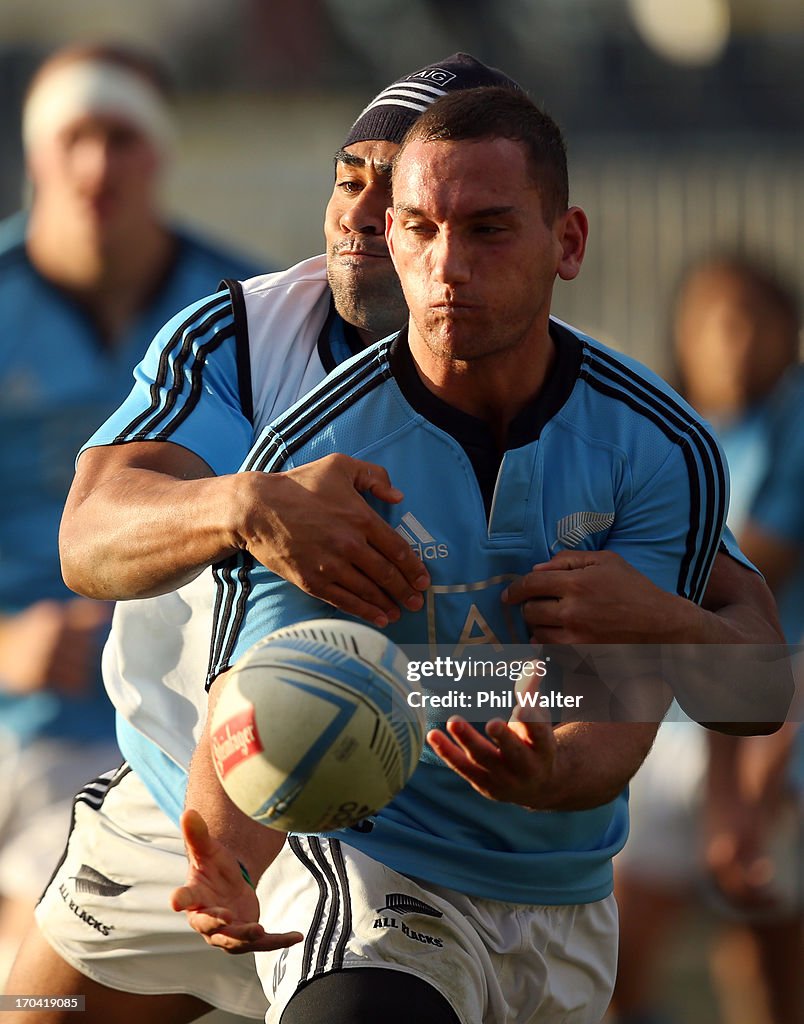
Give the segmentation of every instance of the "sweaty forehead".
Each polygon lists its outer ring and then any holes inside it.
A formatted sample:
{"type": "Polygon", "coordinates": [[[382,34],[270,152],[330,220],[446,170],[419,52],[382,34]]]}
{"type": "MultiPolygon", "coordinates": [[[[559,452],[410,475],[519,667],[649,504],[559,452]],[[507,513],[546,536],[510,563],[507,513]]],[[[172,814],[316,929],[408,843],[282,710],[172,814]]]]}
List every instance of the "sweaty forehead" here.
{"type": "Polygon", "coordinates": [[[452,203],[463,197],[486,197],[491,205],[508,204],[524,191],[537,192],[529,174],[523,146],[503,137],[465,141],[415,140],[407,145],[394,166],[394,205],[414,205],[423,200],[452,203]]]}

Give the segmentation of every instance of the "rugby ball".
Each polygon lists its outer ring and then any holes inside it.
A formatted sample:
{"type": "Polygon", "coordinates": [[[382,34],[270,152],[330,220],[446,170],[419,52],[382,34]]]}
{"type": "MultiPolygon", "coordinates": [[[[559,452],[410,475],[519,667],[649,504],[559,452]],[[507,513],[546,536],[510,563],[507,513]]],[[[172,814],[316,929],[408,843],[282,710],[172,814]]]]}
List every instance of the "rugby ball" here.
{"type": "Polygon", "coordinates": [[[398,646],[369,625],[334,619],[316,619],[280,629],[262,639],[239,658],[226,677],[210,723],[213,764],[224,789],[236,806],[259,822],[282,831],[318,833],[349,827],[377,812],[402,789],[416,767],[422,749],[426,725],[423,709],[409,705],[408,696],[421,688],[407,679],[407,658],[398,646]]]}

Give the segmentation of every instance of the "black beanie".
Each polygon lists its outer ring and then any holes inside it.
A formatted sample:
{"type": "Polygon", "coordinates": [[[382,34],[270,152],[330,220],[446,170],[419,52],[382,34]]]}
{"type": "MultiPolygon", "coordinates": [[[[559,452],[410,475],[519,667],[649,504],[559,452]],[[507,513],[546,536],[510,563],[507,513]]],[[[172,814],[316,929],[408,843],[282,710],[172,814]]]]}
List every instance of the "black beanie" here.
{"type": "Polygon", "coordinates": [[[427,66],[398,80],[380,92],[361,113],[349,131],[343,147],[362,141],[374,140],[400,143],[409,127],[432,102],[449,92],[483,86],[503,86],[521,91],[521,86],[499,70],[486,66],[468,54],[456,53],[439,62],[427,66]]]}

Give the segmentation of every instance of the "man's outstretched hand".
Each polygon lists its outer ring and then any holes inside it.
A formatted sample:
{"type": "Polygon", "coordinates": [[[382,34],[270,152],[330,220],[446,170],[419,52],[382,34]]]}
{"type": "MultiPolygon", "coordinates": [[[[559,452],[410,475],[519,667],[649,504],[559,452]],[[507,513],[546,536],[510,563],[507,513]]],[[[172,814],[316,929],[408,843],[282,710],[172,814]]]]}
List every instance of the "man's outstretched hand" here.
{"type": "Polygon", "coordinates": [[[292,945],[303,939],[301,932],[267,933],[259,923],[259,904],[255,891],[247,882],[233,853],[210,834],[205,821],[197,811],[187,809],[181,817],[181,826],[189,862],[186,884],[172,892],[171,905],[176,912],[185,912],[191,927],[204,937],[207,943],[234,954],[274,950],[292,945]]]}

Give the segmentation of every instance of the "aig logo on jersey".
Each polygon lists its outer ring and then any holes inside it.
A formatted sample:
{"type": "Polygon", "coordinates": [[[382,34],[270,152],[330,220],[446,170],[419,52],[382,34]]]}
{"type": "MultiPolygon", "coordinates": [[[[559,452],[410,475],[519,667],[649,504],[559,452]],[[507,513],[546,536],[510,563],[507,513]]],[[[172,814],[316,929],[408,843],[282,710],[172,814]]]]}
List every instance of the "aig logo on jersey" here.
{"type": "Polygon", "coordinates": [[[449,551],[446,543],[439,543],[417,519],[412,513],[408,512],[402,517],[402,521],[396,528],[396,532],[406,540],[421,560],[431,560],[449,557],[449,551]]]}

